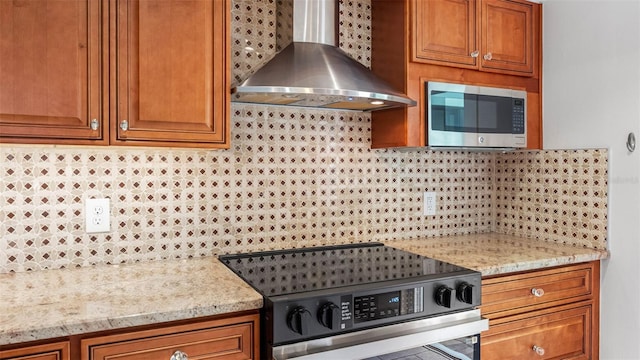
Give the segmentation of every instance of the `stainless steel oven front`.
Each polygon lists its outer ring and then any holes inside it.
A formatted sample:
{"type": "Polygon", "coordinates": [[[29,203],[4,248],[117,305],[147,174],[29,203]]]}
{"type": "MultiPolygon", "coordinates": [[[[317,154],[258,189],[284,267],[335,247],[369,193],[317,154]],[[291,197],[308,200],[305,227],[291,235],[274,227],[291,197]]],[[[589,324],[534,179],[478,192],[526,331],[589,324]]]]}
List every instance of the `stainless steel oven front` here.
{"type": "Polygon", "coordinates": [[[488,329],[488,320],[481,318],[479,309],[444,315],[370,329],[280,346],[273,348],[272,355],[274,360],[325,360],[329,359],[342,360],[385,360],[392,359],[396,360],[407,359],[438,360],[442,359],[455,360],[480,360],[480,332],[488,329]]]}

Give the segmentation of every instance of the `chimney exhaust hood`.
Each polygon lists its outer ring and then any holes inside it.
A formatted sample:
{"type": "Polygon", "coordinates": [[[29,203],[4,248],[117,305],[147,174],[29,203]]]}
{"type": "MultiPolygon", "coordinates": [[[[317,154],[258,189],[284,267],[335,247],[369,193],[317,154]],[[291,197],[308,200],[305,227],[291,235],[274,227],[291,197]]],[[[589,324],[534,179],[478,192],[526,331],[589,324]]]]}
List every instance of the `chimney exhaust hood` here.
{"type": "Polygon", "coordinates": [[[367,68],[352,58],[336,46],[335,21],[337,17],[335,0],[293,0],[293,42],[280,52],[270,61],[240,85],[232,90],[232,102],[264,104],[365,111],[371,111],[399,107],[415,106],[416,102],[378,78],[367,68]]]}

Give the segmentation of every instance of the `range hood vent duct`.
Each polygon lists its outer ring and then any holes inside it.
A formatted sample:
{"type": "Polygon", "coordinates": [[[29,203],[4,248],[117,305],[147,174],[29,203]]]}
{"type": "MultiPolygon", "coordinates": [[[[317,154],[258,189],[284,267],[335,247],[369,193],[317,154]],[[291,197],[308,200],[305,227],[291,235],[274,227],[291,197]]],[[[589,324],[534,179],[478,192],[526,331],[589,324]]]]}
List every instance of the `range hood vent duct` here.
{"type": "Polygon", "coordinates": [[[293,42],[280,52],[271,60],[248,79],[233,90],[232,102],[296,106],[349,110],[370,111],[399,107],[415,106],[416,102],[394,89],[389,84],[375,76],[371,71],[335,46],[336,40],[335,32],[336,6],[335,0],[293,0],[293,42]]]}

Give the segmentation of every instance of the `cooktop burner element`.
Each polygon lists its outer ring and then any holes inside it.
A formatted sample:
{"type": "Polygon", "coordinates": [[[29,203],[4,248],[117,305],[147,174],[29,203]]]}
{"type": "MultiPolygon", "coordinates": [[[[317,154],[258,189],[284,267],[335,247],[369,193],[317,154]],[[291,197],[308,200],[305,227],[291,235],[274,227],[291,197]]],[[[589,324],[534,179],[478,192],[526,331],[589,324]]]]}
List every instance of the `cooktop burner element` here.
{"type": "Polygon", "coordinates": [[[220,257],[223,262],[246,281],[265,296],[282,295],[314,290],[336,288],[345,286],[384,282],[390,280],[419,277],[437,276],[443,274],[450,274],[468,270],[458,266],[376,243],[368,243],[356,245],[343,245],[328,247],[285,250],[224,256],[220,257]]]}

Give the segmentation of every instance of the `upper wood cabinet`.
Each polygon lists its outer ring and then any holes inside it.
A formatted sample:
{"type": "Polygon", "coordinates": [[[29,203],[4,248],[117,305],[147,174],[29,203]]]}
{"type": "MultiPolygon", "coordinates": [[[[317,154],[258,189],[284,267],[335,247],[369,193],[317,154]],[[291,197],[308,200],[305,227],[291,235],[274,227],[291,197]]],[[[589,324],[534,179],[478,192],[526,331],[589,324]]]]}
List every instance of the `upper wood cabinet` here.
{"type": "Polygon", "coordinates": [[[130,0],[116,2],[116,43],[114,88],[117,92],[111,97],[117,99],[113,113],[111,139],[112,143],[125,145],[214,146],[226,145],[228,139],[228,130],[227,120],[229,103],[227,85],[229,66],[226,36],[226,26],[228,19],[226,1],[184,1],[176,0],[150,1],[130,0]]]}
{"type": "Polygon", "coordinates": [[[534,45],[537,41],[536,37],[540,36],[539,24],[533,19],[540,16],[534,13],[540,9],[533,3],[509,0],[480,0],[481,9],[480,14],[480,69],[486,71],[492,71],[517,75],[531,76],[537,75],[538,50],[534,45]]]}
{"type": "Polygon", "coordinates": [[[66,0],[0,1],[0,103],[0,142],[25,143],[57,143],[72,144],[197,147],[227,148],[229,144],[229,95],[228,86],[230,77],[229,28],[229,0],[159,1],[119,0],[112,1],[66,0]]]}
{"type": "Polygon", "coordinates": [[[519,1],[505,0],[442,0],[440,1],[415,1],[411,19],[412,29],[415,39],[413,43],[412,61],[460,67],[515,75],[534,76],[536,68],[536,54],[534,47],[536,32],[536,25],[534,21],[534,4],[519,1]]]}
{"type": "Polygon", "coordinates": [[[440,1],[417,1],[413,3],[414,7],[412,19],[412,28],[415,38],[413,45],[412,61],[474,68],[478,68],[478,61],[479,47],[476,17],[476,2],[472,0],[444,0],[440,1]]]}
{"type": "Polygon", "coordinates": [[[107,17],[100,1],[81,0],[35,1],[0,1],[0,82],[0,142],[89,144],[106,144],[108,140],[104,103],[103,70],[107,46],[102,35],[107,32],[107,17]]]}
{"type": "Polygon", "coordinates": [[[396,88],[418,102],[418,106],[401,109],[380,110],[372,113],[372,148],[405,147],[421,147],[429,145],[426,136],[425,82],[433,81],[508,88],[527,91],[527,148],[540,149],[542,144],[541,133],[541,5],[523,0],[372,0],[372,71],[396,88]]]}

